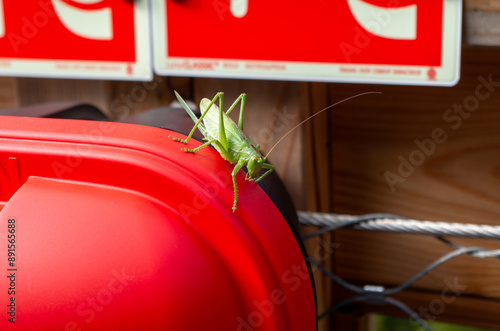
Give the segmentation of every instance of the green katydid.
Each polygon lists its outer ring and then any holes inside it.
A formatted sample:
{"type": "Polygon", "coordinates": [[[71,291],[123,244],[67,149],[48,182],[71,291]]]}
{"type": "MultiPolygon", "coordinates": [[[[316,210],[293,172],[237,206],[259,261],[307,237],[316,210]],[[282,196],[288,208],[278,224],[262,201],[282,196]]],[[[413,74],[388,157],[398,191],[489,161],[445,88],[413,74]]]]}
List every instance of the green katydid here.
{"type": "Polygon", "coordinates": [[[223,110],[224,92],[218,92],[211,101],[205,98],[200,101],[201,117],[197,117],[178,93],[174,91],[177,98],[195,124],[186,139],[182,139],[171,136],[173,140],[181,142],[185,144],[190,140],[197,128],[201,131],[206,142],[196,148],[192,149],[183,148],[184,151],[194,153],[211,144],[220,154],[224,159],[235,165],[231,174],[232,178],[234,193],[233,212],[237,209],[238,195],[236,179],[236,175],[243,166],[246,166],[248,172],[245,176],[246,180],[258,182],[271,173],[275,169],[272,165],[266,162],[267,158],[271,152],[288,134],[313,117],[343,102],[361,95],[379,92],[366,92],[345,99],[329,106],[310,116],[298,124],[281,137],[265,156],[261,154],[259,145],[255,144],[243,131],[243,120],[244,108],[246,100],[246,94],[241,94],[229,108],[226,113],[223,110]],[[228,116],[236,106],[240,102],[240,111],[238,124],[234,123],[232,119],[228,116]],[[266,170],[263,174],[259,176],[262,169],[266,170]],[[219,107],[214,103],[219,99],[219,107]]]}
{"type": "Polygon", "coordinates": [[[196,116],[178,93],[174,91],[177,98],[183,107],[195,123],[193,128],[186,139],[182,139],[173,137],[174,140],[184,143],[189,142],[197,127],[204,136],[205,143],[194,149],[182,149],[187,152],[195,152],[211,144],[221,155],[223,158],[233,164],[236,164],[232,172],[232,177],[234,192],[234,201],[232,209],[234,213],[237,207],[238,197],[236,179],[236,175],[243,166],[246,166],[248,171],[245,177],[246,180],[250,180],[258,182],[275,169],[271,164],[265,163],[266,158],[262,156],[259,150],[260,146],[255,144],[251,139],[247,137],[243,131],[243,117],[246,94],[241,94],[232,105],[227,112],[223,112],[223,107],[224,93],[220,92],[211,100],[205,98],[201,100],[200,105],[202,113],[199,119],[196,116]],[[240,101],[240,112],[238,124],[237,126],[228,115],[236,106],[240,101]],[[257,177],[262,169],[267,169],[265,173],[257,177]],[[219,107],[214,103],[219,98],[219,107]]]}

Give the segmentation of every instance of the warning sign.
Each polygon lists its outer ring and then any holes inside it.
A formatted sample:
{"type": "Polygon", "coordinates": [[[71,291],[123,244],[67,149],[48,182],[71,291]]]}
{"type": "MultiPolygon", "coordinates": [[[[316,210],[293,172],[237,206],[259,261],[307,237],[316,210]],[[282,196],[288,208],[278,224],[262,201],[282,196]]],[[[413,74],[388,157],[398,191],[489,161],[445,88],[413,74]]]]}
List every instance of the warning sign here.
{"type": "Polygon", "coordinates": [[[0,74],[6,76],[55,77],[149,80],[153,76],[149,56],[149,33],[148,0],[127,1],[119,0],[0,0],[0,74]]]}
{"type": "Polygon", "coordinates": [[[459,75],[462,1],[376,0],[310,1],[301,6],[282,0],[267,1],[259,0],[171,1],[153,1],[154,53],[155,70],[160,74],[275,79],[432,85],[453,85],[458,81],[459,75]]]}

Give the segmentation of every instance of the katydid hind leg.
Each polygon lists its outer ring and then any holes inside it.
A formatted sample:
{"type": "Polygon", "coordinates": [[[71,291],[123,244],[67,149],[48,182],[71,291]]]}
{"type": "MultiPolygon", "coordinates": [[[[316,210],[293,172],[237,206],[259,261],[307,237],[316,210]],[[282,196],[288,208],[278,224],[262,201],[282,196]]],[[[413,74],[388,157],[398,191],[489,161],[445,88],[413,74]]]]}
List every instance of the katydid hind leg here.
{"type": "Polygon", "coordinates": [[[172,138],[175,140],[183,143],[187,143],[191,138],[198,127],[200,128],[200,130],[207,140],[206,134],[206,130],[204,125],[202,121],[204,117],[219,95],[219,94],[216,95],[210,104],[200,117],[201,118],[196,118],[196,116],[182,98],[176,91],[174,91],[176,95],[177,98],[190,117],[192,118],[195,123],[195,124],[191,131],[186,139],[182,139],[174,137],[172,138]]]}
{"type": "Polygon", "coordinates": [[[228,150],[229,148],[227,137],[225,130],[224,121],[224,115],[223,106],[224,94],[223,92],[219,92],[217,96],[219,97],[219,130],[218,135],[219,135],[218,139],[221,145],[223,146],[224,150],[228,150]]]}
{"type": "Polygon", "coordinates": [[[236,180],[236,176],[240,169],[243,167],[244,163],[243,161],[239,161],[235,166],[231,174],[233,183],[234,197],[233,208],[232,206],[233,213],[235,212],[237,208],[238,198],[238,193],[236,180]]]}
{"type": "Polygon", "coordinates": [[[238,123],[239,128],[243,131],[243,127],[244,109],[247,95],[244,93],[242,93],[234,102],[231,106],[226,113],[227,114],[229,115],[233,109],[234,109],[238,102],[240,102],[240,111],[238,123]]]}
{"type": "Polygon", "coordinates": [[[182,106],[186,111],[195,124],[196,122],[197,124],[198,119],[194,113],[189,107],[187,104],[177,91],[174,91],[174,93],[182,106]]]}
{"type": "Polygon", "coordinates": [[[191,138],[195,131],[198,126],[201,128],[203,135],[204,133],[204,126],[201,122],[192,111],[182,97],[176,92],[178,91],[174,91],[175,94],[178,100],[188,114],[195,123],[195,124],[191,131],[186,139],[182,139],[169,135],[171,136],[168,136],[173,138],[173,140],[178,141],[183,143],[187,143],[191,138]]]}

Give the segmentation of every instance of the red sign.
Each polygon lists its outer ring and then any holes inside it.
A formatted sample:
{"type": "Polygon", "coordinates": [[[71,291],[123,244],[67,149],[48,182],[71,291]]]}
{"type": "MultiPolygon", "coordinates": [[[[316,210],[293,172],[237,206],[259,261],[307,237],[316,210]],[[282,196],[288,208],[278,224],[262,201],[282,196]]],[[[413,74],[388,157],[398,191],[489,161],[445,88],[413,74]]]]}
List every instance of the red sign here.
{"type": "Polygon", "coordinates": [[[147,1],[101,0],[0,0],[0,67],[3,74],[36,76],[120,78],[147,79],[151,77],[148,50],[149,45],[147,1]]]}
{"type": "Polygon", "coordinates": [[[253,67],[256,75],[267,75],[260,69],[270,68],[269,79],[273,74],[287,78],[310,79],[316,77],[320,80],[383,80],[384,72],[390,69],[386,77],[390,80],[397,80],[398,71],[403,81],[413,74],[417,80],[422,79],[431,84],[440,79],[454,81],[458,71],[461,2],[438,0],[350,0],[304,2],[302,6],[283,0],[239,0],[183,1],[165,0],[155,2],[155,28],[166,38],[159,51],[159,37],[155,39],[155,51],[164,54],[163,58],[156,56],[156,67],[162,72],[182,74],[182,71],[195,71],[209,76],[210,71],[229,74],[240,72],[251,76],[253,67]],[[239,61],[238,70],[231,72],[225,66],[234,60],[239,61]],[[216,60],[204,70],[201,61],[216,60]],[[447,51],[453,58],[451,68],[448,61],[444,61],[447,51]],[[261,66],[248,66],[250,61],[257,61],[261,66]],[[304,65],[312,65],[312,75],[304,65]],[[167,19],[159,18],[158,9],[167,19]],[[453,43],[451,51],[445,48],[453,43]]]}

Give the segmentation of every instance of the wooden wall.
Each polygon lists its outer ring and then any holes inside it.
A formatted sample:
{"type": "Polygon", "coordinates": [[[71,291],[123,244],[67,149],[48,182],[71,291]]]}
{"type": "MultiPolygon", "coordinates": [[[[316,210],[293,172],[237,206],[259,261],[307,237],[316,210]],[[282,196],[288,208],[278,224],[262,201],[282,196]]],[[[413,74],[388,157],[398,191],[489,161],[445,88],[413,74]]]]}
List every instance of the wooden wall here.
{"type": "MultiPolygon", "coordinates": [[[[329,205],[332,212],[353,214],[384,212],[418,219],[500,225],[500,48],[464,47],[463,52],[462,77],[457,86],[450,88],[329,84],[329,95],[339,99],[365,91],[381,91],[381,95],[372,95],[354,100],[340,106],[331,113],[329,143],[331,150],[327,178],[333,176],[329,205]]],[[[500,317],[496,312],[500,307],[500,260],[461,257],[447,263],[419,281],[409,290],[397,296],[412,304],[414,310],[434,308],[433,318],[491,327],[500,326],[500,317]],[[460,285],[460,291],[448,304],[440,300],[450,281],[460,285]],[[478,320],[471,317],[479,311],[481,316],[478,320]]],[[[433,261],[450,251],[449,247],[430,237],[345,231],[337,232],[334,240],[337,244],[335,267],[341,277],[360,284],[373,283],[390,287],[404,282],[433,261]]],[[[456,242],[465,245],[500,248],[500,242],[461,239],[456,242]]],[[[337,327],[356,322],[349,317],[337,314],[337,327]]],[[[349,294],[337,288],[341,295],[332,294],[336,302],[349,294]]]]}

